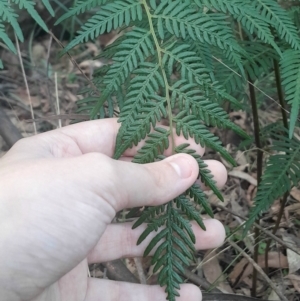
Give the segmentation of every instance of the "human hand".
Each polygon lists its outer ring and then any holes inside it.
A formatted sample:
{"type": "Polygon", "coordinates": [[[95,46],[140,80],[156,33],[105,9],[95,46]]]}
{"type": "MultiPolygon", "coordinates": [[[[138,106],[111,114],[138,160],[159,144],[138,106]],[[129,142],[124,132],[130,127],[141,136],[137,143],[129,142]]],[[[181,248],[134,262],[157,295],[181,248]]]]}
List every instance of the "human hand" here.
{"type": "MultiPolygon", "coordinates": [[[[138,148],[129,149],[119,161],[113,160],[114,144],[119,125],[114,118],[77,124],[21,140],[0,160],[0,299],[6,301],[48,300],[53,301],[123,301],[127,300],[152,301],[165,301],[164,289],[158,286],[149,286],[91,278],[87,278],[87,264],[108,261],[123,257],[135,257],[142,256],[144,250],[151,239],[150,235],[141,245],[136,246],[137,239],[143,230],[143,226],[132,231],[130,223],[118,224],[110,224],[116,212],[124,208],[159,205],[168,201],[182,193],[195,182],[198,174],[198,165],[192,157],[184,154],[170,156],[170,149],[165,152],[168,158],[160,162],[150,164],[140,165],[129,162],[138,148]]],[[[204,220],[208,231],[202,231],[198,226],[192,225],[196,238],[196,249],[205,249],[220,246],[225,236],[223,226],[217,220],[204,220]]],[[[225,183],[227,177],[225,167],[217,161],[206,161],[220,187],[225,183]]],[[[195,285],[183,284],[180,292],[181,296],[178,300],[201,300],[201,292],[195,285]]],[[[204,149],[190,141],[192,147],[203,155],[204,149]]],[[[183,137],[177,137],[176,144],[186,143],[183,137]]]]}

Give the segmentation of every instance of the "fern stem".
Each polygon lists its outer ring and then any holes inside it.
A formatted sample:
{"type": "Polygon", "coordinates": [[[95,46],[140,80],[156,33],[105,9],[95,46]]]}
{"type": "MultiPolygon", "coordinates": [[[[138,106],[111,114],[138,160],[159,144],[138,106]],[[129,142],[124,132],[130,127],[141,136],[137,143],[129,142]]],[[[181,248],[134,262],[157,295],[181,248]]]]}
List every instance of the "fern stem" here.
{"type": "Polygon", "coordinates": [[[281,83],[281,77],[279,64],[277,60],[274,60],[274,69],[276,81],[277,92],[280,104],[280,108],[281,110],[284,127],[288,130],[288,123],[287,112],[285,108],[284,94],[283,91],[281,83]]]}
{"type": "MultiPolygon", "coordinates": [[[[272,231],[272,234],[275,235],[279,227],[284,211],[288,196],[289,196],[289,192],[286,192],[284,195],[282,200],[281,203],[280,209],[277,215],[277,220],[275,225],[272,231]]],[[[266,245],[265,254],[265,272],[268,276],[268,269],[269,271],[268,264],[268,256],[269,250],[272,240],[272,238],[271,238],[267,241],[266,245]]]]}
{"type": "Polygon", "coordinates": [[[167,109],[168,113],[170,130],[172,149],[172,154],[175,154],[175,141],[173,129],[173,117],[171,103],[169,94],[170,86],[169,87],[167,76],[164,67],[162,63],[162,59],[161,55],[162,53],[162,49],[160,46],[157,36],[156,36],[152,20],[152,16],[151,14],[147,3],[146,0],[142,0],[143,6],[144,4],[145,10],[147,15],[151,33],[156,47],[158,59],[159,66],[160,66],[163,77],[165,84],[165,95],[167,103],[167,109]]]}
{"type": "MultiPolygon", "coordinates": [[[[280,107],[284,126],[287,130],[289,129],[288,122],[287,114],[285,108],[285,104],[283,91],[281,83],[281,76],[280,71],[279,64],[277,60],[274,60],[273,65],[274,63],[274,69],[276,81],[277,92],[279,100],[281,106],[280,107]]],[[[272,232],[272,235],[276,233],[279,227],[284,211],[284,210],[289,193],[287,191],[282,198],[280,209],[277,215],[277,220],[272,232]]],[[[269,239],[267,242],[265,252],[265,271],[268,276],[268,255],[272,239],[269,239]]]]}
{"type": "MultiPolygon", "coordinates": [[[[260,138],[260,131],[258,111],[254,86],[249,76],[248,75],[249,83],[249,88],[250,98],[252,110],[254,127],[254,131],[255,141],[257,149],[257,177],[258,185],[260,184],[261,180],[263,164],[263,155],[262,146],[260,138]]],[[[260,231],[256,226],[255,228],[255,235],[254,233],[255,241],[254,243],[255,245],[253,260],[257,263],[258,259],[259,243],[258,243],[260,232],[260,231]]],[[[254,267],[253,269],[252,288],[251,294],[252,298],[256,296],[257,280],[257,271],[254,267]]]]}

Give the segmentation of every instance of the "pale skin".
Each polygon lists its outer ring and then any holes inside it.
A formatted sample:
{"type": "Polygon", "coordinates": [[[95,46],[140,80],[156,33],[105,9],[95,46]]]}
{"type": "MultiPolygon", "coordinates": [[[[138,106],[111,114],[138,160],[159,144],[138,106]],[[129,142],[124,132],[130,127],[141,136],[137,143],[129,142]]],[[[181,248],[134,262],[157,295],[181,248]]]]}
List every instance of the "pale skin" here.
{"type": "MultiPolygon", "coordinates": [[[[92,278],[88,278],[87,267],[88,263],[98,263],[125,257],[138,257],[142,255],[150,237],[137,247],[136,242],[144,227],[131,230],[132,223],[116,224],[111,223],[117,211],[127,208],[163,204],[182,193],[197,180],[198,165],[191,156],[183,154],[171,155],[170,150],[165,151],[168,158],[159,162],[142,165],[135,164],[130,162],[137,148],[126,151],[123,158],[117,161],[112,159],[115,140],[119,125],[114,118],[77,124],[21,140],[0,160],[0,292],[1,300],[17,301],[146,301],[165,301],[164,288],[92,278]]],[[[208,219],[204,221],[208,231],[201,230],[197,225],[192,225],[196,238],[196,249],[210,249],[221,245],[225,236],[224,228],[218,220],[208,219]]],[[[179,300],[201,301],[201,292],[196,286],[189,284],[182,284],[179,300]]],[[[220,188],[225,183],[227,176],[224,166],[219,161],[206,161],[220,188]]],[[[189,140],[194,149],[202,155],[205,150],[189,140]]],[[[176,144],[186,142],[183,137],[176,137],[176,144]]]]}

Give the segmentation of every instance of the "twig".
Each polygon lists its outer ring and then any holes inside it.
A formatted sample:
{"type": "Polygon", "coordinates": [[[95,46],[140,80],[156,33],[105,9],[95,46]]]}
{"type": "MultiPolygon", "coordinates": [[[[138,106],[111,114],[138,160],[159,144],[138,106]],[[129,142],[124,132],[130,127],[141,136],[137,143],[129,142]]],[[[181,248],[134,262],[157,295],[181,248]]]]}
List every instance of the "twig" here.
{"type": "Polygon", "coordinates": [[[49,81],[50,81],[49,74],[50,59],[50,55],[52,43],[53,37],[50,35],[49,43],[47,53],[47,57],[46,59],[47,63],[46,68],[47,84],[46,83],[48,95],[51,109],[52,109],[52,112],[55,113],[55,108],[53,100],[52,102],[52,97],[50,92],[49,81]]]}
{"type": "MultiPolygon", "coordinates": [[[[273,63],[274,65],[274,70],[275,74],[277,91],[280,104],[281,104],[281,112],[284,126],[287,130],[289,129],[288,124],[288,118],[285,109],[285,104],[284,95],[281,82],[282,83],[279,64],[277,60],[274,59],[273,63]]],[[[289,196],[289,192],[286,192],[283,197],[281,201],[280,209],[277,215],[277,220],[272,232],[275,234],[279,228],[280,222],[282,218],[286,204],[288,196],[289,196]]],[[[268,256],[270,245],[272,240],[270,238],[267,242],[265,252],[265,264],[266,262],[265,269],[267,275],[268,273],[268,256]]]]}
{"type": "MultiPolygon", "coordinates": [[[[267,230],[258,224],[254,222],[254,226],[258,228],[267,235],[280,244],[288,249],[292,250],[294,252],[299,255],[300,255],[300,252],[296,249],[293,246],[289,245],[281,239],[273,234],[273,233],[267,230]]],[[[231,210],[226,208],[221,205],[214,205],[217,207],[225,211],[242,219],[246,221],[247,219],[231,210]]]]}
{"type": "Polygon", "coordinates": [[[136,267],[137,271],[140,281],[141,284],[147,284],[146,275],[145,277],[144,271],[142,265],[141,259],[139,258],[134,258],[134,260],[136,267]]]}
{"type": "MultiPolygon", "coordinates": [[[[31,97],[29,88],[28,84],[24,67],[23,62],[19,45],[18,39],[16,35],[17,34],[13,34],[15,35],[15,39],[18,52],[18,55],[22,72],[24,81],[26,87],[27,95],[29,100],[31,116],[32,116],[32,119],[34,119],[34,114],[31,97]]],[[[36,124],[34,121],[33,124],[35,134],[37,134],[37,131],[36,124]]]]}
{"type": "MultiPolygon", "coordinates": [[[[57,72],[55,72],[55,87],[56,103],[56,112],[59,117],[60,114],[60,107],[58,93],[57,77],[57,72]]],[[[58,127],[60,128],[62,127],[62,123],[61,119],[58,119],[58,127]]]]}
{"type": "MultiPolygon", "coordinates": [[[[263,165],[263,152],[261,151],[262,147],[260,136],[260,129],[258,111],[256,98],[255,89],[253,85],[249,84],[249,91],[252,111],[254,128],[255,144],[257,148],[257,179],[258,187],[261,181],[263,165]]],[[[257,262],[258,260],[258,254],[259,248],[258,241],[260,233],[259,229],[255,227],[254,233],[255,241],[255,245],[253,257],[254,261],[257,262]]],[[[257,270],[255,269],[253,270],[252,287],[251,296],[256,298],[257,278],[257,270]]],[[[251,82],[252,83],[249,75],[248,74],[249,82],[251,82]]]]}
{"type": "MultiPolygon", "coordinates": [[[[18,101],[15,99],[8,99],[8,98],[4,96],[0,96],[0,101],[1,99],[11,104],[18,106],[23,109],[30,112],[30,108],[29,108],[25,105],[19,101],[18,101]]],[[[39,117],[40,120],[42,120],[46,121],[50,124],[54,126],[57,126],[57,124],[50,120],[52,119],[50,117],[49,120],[42,114],[37,111],[36,110],[35,115],[39,117]]],[[[35,121],[37,119],[31,119],[31,121],[35,121]]],[[[11,94],[12,97],[15,97],[13,96],[15,95],[11,94]]]]}
{"type": "Polygon", "coordinates": [[[203,301],[266,301],[268,300],[258,299],[256,298],[239,295],[228,294],[216,293],[202,293],[203,297],[203,301]]]}
{"type": "Polygon", "coordinates": [[[211,284],[206,280],[198,276],[197,275],[186,268],[185,268],[183,273],[181,274],[193,283],[207,291],[210,290],[211,293],[223,293],[217,288],[215,288],[211,289],[211,284]]]}
{"type": "Polygon", "coordinates": [[[244,256],[253,266],[256,271],[260,273],[263,278],[279,297],[281,301],[288,301],[288,300],[282,293],[274,284],[264,272],[262,268],[249,256],[246,252],[235,243],[233,241],[229,240],[228,239],[228,243],[244,256]]]}

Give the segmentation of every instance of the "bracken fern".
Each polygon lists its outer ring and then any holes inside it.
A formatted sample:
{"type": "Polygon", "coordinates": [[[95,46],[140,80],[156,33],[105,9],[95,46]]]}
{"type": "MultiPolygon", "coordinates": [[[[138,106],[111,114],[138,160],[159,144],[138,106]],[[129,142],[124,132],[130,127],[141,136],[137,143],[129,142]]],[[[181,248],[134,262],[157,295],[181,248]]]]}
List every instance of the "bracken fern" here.
{"type": "MultiPolygon", "coordinates": [[[[244,91],[247,77],[253,81],[272,70],[274,60],[281,62],[283,82],[288,103],[292,106],[289,137],[286,132],[280,136],[273,134],[275,154],[269,158],[265,174],[258,192],[248,225],[277,198],[299,182],[299,143],[293,135],[298,116],[300,99],[299,90],[299,53],[300,49],[299,26],[295,16],[299,13],[298,9],[285,10],[274,0],[160,0],[144,0],[90,1],[77,2],[58,22],[92,9],[97,11],[83,26],[62,53],[112,30],[117,30],[123,33],[113,44],[106,48],[101,55],[108,63],[94,72],[93,84],[98,90],[100,96],[95,95],[94,89],[89,89],[89,96],[79,102],[79,111],[87,111],[92,119],[113,117],[115,108],[119,110],[120,129],[117,136],[114,158],[119,159],[125,151],[145,139],[145,143],[134,158],[134,162],[144,164],[164,159],[163,152],[170,147],[173,153],[188,153],[197,160],[199,167],[199,177],[222,201],[222,195],[204,161],[187,144],[175,145],[174,135],[183,135],[186,139],[193,138],[198,144],[209,147],[220,154],[234,166],[234,161],[215,135],[206,128],[211,126],[233,130],[246,139],[246,134],[229,119],[222,106],[225,100],[235,107],[241,107],[240,99],[245,97],[244,91]],[[167,120],[168,128],[160,126],[161,120],[167,120]]],[[[193,258],[195,237],[189,221],[194,220],[200,227],[205,228],[199,213],[199,207],[212,217],[213,215],[205,194],[196,183],[184,193],[165,205],[145,208],[134,227],[146,222],[148,226],[139,239],[139,244],[152,232],[157,232],[144,252],[146,256],[158,245],[152,260],[155,272],[159,272],[158,281],[162,286],[166,286],[167,298],[171,301],[175,300],[182,280],[180,274],[193,258]]]]}

